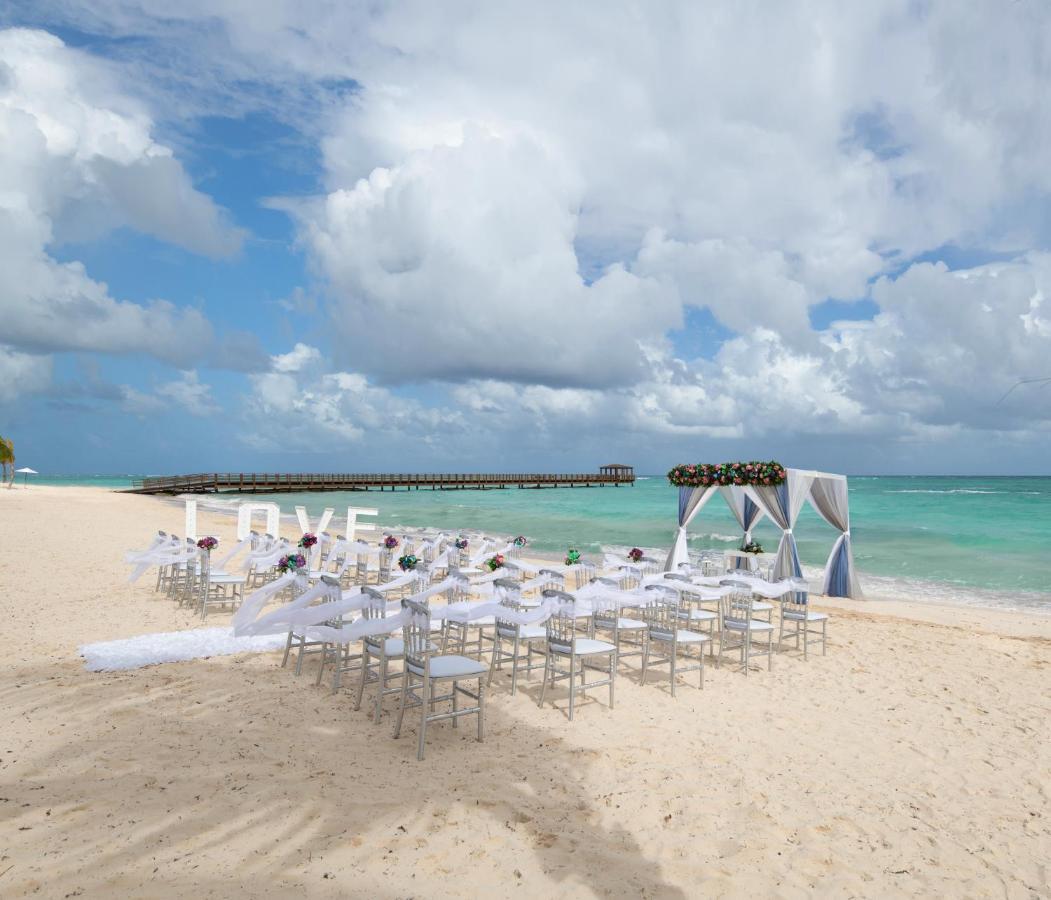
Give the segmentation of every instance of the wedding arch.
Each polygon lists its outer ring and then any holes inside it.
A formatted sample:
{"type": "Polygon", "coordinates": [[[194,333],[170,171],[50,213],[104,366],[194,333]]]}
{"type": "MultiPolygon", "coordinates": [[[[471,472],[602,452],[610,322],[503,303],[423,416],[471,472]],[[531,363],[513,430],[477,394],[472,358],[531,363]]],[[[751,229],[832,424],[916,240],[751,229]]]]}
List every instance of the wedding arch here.
{"type": "Polygon", "coordinates": [[[833,546],[826,565],[822,593],[834,597],[860,598],[862,594],[854,563],[850,531],[847,479],[843,475],[787,468],[776,462],[753,461],[716,464],[686,464],[674,467],[668,474],[669,482],[679,487],[678,530],[665,566],[665,571],[674,571],[682,563],[688,561],[686,527],[716,493],[721,495],[743,530],[743,543],[750,542],[752,529],[764,515],[782,531],[773,572],[774,580],[802,574],[793,528],[806,500],[826,522],[840,532],[833,546]]]}

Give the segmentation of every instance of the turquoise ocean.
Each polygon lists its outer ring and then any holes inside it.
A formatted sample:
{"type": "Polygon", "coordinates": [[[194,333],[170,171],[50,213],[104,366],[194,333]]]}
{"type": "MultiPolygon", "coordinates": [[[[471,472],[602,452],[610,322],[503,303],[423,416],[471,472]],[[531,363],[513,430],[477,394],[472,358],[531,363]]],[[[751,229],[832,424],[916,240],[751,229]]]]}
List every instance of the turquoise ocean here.
{"type": "MultiPolygon", "coordinates": [[[[851,528],[857,565],[867,595],[874,598],[897,596],[920,600],[1051,611],[1051,477],[851,477],[850,478],[851,528]]],[[[277,501],[285,514],[292,515],[294,505],[303,505],[315,516],[328,506],[336,509],[335,531],[349,506],[378,508],[379,516],[374,521],[386,531],[426,526],[448,530],[465,529],[497,534],[528,536],[531,548],[546,555],[560,553],[572,544],[588,555],[634,546],[667,549],[674,535],[678,492],[661,476],[640,479],[634,487],[543,490],[344,492],[277,495],[258,498],[277,501]]],[[[741,538],[734,519],[719,498],[713,499],[690,524],[689,543],[692,549],[733,547],[741,538]]],[[[806,505],[795,530],[802,562],[809,571],[821,569],[837,533],[806,505]]],[[[118,489],[130,485],[132,476],[38,476],[29,484],[87,484],[118,489]]],[[[764,521],[753,532],[766,549],[776,550],[778,532],[764,521]]],[[[233,507],[245,497],[208,497],[205,504],[219,508],[233,507]]]]}

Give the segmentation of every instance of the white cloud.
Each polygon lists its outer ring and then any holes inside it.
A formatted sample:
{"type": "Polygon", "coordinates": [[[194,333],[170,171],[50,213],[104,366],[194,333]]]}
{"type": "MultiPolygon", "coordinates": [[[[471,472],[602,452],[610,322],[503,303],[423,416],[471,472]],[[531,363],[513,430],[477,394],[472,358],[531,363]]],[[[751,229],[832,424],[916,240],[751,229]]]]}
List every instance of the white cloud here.
{"type": "Polygon", "coordinates": [[[459,412],[438,408],[428,408],[415,399],[398,395],[385,388],[373,385],[362,374],[328,370],[328,363],[314,347],[298,343],[292,352],[271,357],[271,371],[250,375],[251,391],[245,399],[246,443],[261,449],[299,449],[338,448],[359,444],[367,434],[371,440],[414,440],[424,445],[438,442],[443,434],[462,428],[459,412]]]}
{"type": "Polygon", "coordinates": [[[151,393],[141,391],[129,385],[121,385],[121,407],[127,412],[139,415],[173,412],[186,412],[194,416],[203,417],[217,414],[221,409],[212,397],[210,385],[200,382],[197,372],[193,370],[181,371],[179,379],[160,384],[151,393]]]}
{"type": "Polygon", "coordinates": [[[51,357],[24,353],[0,345],[0,404],[15,403],[22,395],[40,393],[48,389],[52,382],[53,363],[51,357]]]}
{"type": "Polygon", "coordinates": [[[3,337],[10,345],[32,350],[94,350],[117,353],[141,351],[178,364],[202,357],[212,345],[212,330],[202,313],[157,300],[144,305],[113,299],[105,285],[89,277],[81,263],[55,261],[51,247],[64,239],[92,240],[116,225],[126,225],[203,254],[222,256],[237,250],[241,235],[227,226],[213,201],[196,191],[169,149],[152,139],[150,118],[115,85],[112,75],[97,62],[44,32],[12,28],[0,32],[0,314],[4,318],[3,337]]]}
{"type": "Polygon", "coordinates": [[[1018,392],[999,405],[996,399],[1017,379],[1046,373],[1051,326],[1048,291],[1051,95],[1048,91],[1051,20],[1040,4],[917,3],[736,5],[730,14],[706,4],[482,4],[457,11],[420,1],[371,6],[269,2],[245,15],[242,1],[171,4],[101,0],[74,15],[162,42],[174,21],[184,54],[199,54],[200,71],[286,89],[353,77],[359,86],[316,118],[326,190],[312,202],[286,200],[323,293],[321,311],[337,372],[316,349],[299,344],[253,379],[253,408],[304,447],[325,438],[353,443],[373,429],[413,436],[455,422],[475,439],[496,428],[512,442],[528,434],[601,433],[737,439],[755,435],[878,435],[911,439],[979,430],[1040,431],[1051,419],[1049,408],[1018,392]],[[671,343],[690,307],[706,307],[733,335],[711,359],[677,359],[671,343]],[[872,298],[881,309],[873,322],[841,323],[820,334],[809,325],[812,306],[829,298],[872,298]],[[1007,261],[951,272],[944,264],[912,262],[952,244],[1007,261]],[[382,385],[434,381],[460,412],[408,399],[382,385]]]}

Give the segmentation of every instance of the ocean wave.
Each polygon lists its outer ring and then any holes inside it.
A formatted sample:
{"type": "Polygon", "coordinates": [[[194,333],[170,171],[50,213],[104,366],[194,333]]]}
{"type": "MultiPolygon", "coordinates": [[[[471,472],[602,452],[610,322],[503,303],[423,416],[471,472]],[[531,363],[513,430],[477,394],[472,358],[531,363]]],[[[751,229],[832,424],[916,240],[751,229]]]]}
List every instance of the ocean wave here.
{"type": "MultiPolygon", "coordinates": [[[[1011,494],[1011,491],[970,489],[899,489],[897,490],[886,490],[882,493],[897,494],[1011,494]]],[[[1028,493],[1040,493],[1038,492],[1025,492],[1028,493]]]]}
{"type": "Polygon", "coordinates": [[[741,539],[741,535],[727,535],[716,533],[688,533],[688,539],[710,540],[728,543],[738,543],[741,539]]]}

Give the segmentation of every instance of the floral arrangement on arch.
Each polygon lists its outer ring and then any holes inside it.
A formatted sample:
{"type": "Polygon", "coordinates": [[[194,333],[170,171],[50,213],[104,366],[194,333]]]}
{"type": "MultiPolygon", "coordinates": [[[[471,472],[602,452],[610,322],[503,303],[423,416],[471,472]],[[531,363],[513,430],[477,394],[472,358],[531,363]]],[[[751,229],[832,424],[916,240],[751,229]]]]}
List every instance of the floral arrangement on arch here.
{"type": "Polygon", "coordinates": [[[755,541],[751,541],[741,546],[740,551],[751,554],[760,554],[764,552],[761,544],[755,541]]]}
{"type": "Polygon", "coordinates": [[[315,534],[307,532],[303,534],[298,542],[298,546],[306,550],[311,548],[318,543],[318,539],[315,534]]]}
{"type": "Polygon", "coordinates": [[[460,537],[455,541],[454,545],[457,549],[462,551],[467,549],[469,545],[468,539],[464,537],[460,537]]]}
{"type": "Polygon", "coordinates": [[[485,564],[490,571],[493,572],[505,566],[505,558],[503,554],[497,554],[488,560],[487,559],[485,564]]]}
{"type": "Polygon", "coordinates": [[[305,568],[307,563],[305,556],[300,553],[295,554],[288,554],[281,557],[277,564],[277,568],[281,571],[286,572],[295,572],[300,569],[305,568]]]}
{"type": "Polygon", "coordinates": [[[408,554],[400,557],[397,562],[399,568],[403,571],[410,571],[415,569],[418,563],[418,558],[412,554],[408,554]]]}
{"type": "Polygon", "coordinates": [[[217,547],[219,543],[218,539],[212,536],[201,537],[197,542],[197,547],[209,553],[217,547]]]}
{"type": "Polygon", "coordinates": [[[719,464],[687,464],[676,466],[667,473],[670,484],[681,487],[700,487],[742,485],[757,485],[762,486],[781,485],[787,478],[786,468],[776,461],[753,461],[749,462],[731,462],[719,464]]]}
{"type": "Polygon", "coordinates": [[[644,552],[640,548],[634,547],[627,554],[628,558],[634,563],[640,562],[644,556],[644,552]]]}
{"type": "Polygon", "coordinates": [[[382,543],[385,549],[391,552],[399,546],[400,542],[397,537],[390,535],[386,535],[382,543]]]}
{"type": "Polygon", "coordinates": [[[520,548],[526,546],[528,542],[525,536],[521,535],[515,537],[513,541],[514,546],[520,548]]]}
{"type": "Polygon", "coordinates": [[[580,563],[581,557],[580,551],[574,548],[568,548],[565,560],[565,565],[575,565],[580,563]]]}

